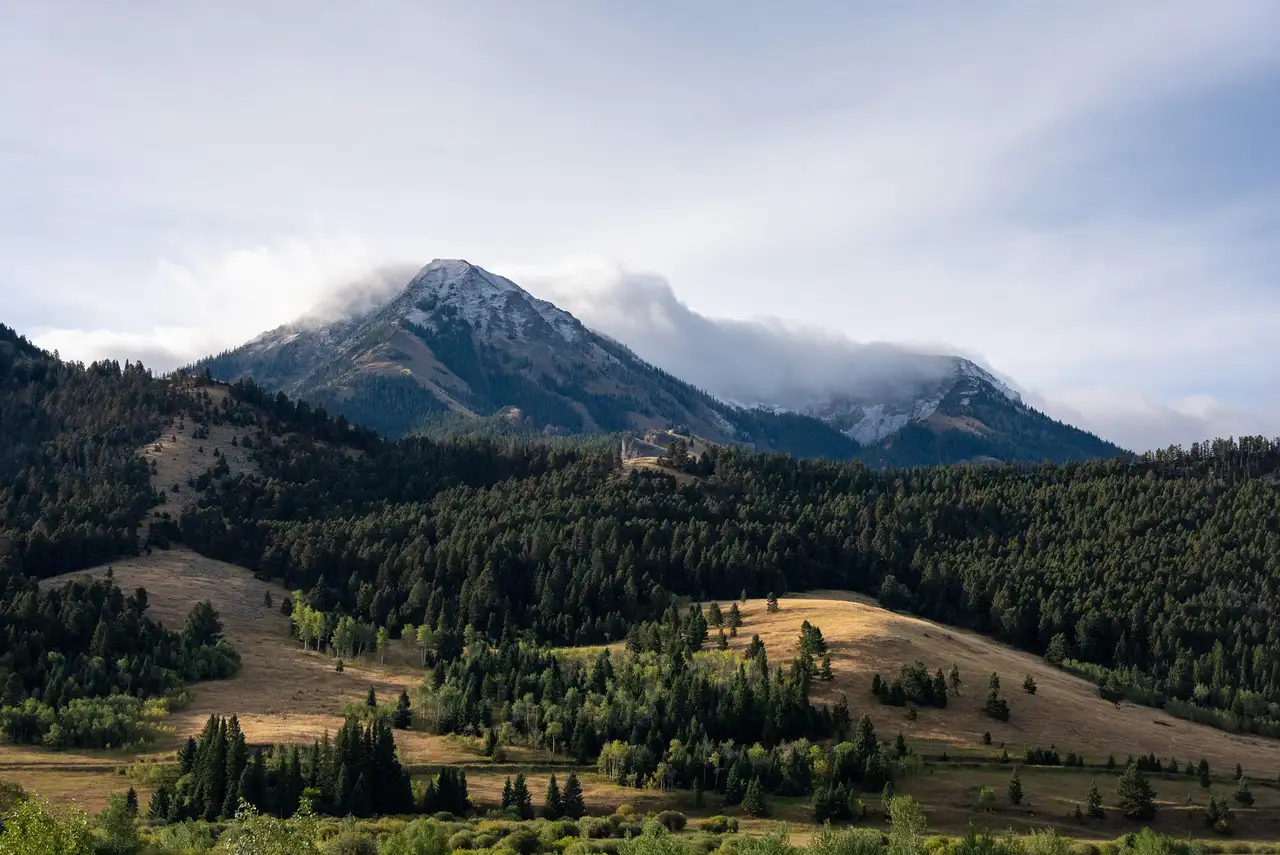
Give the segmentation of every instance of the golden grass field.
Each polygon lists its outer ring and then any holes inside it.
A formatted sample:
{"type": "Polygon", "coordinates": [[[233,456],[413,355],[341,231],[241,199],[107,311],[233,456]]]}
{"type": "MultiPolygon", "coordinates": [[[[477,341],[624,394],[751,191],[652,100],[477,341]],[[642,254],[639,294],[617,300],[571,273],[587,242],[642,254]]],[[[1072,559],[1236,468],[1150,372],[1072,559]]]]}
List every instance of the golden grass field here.
{"type": "Polygon", "coordinates": [[[984,752],[994,758],[1002,741],[1016,760],[1024,746],[1050,746],[1082,753],[1088,764],[1102,763],[1113,753],[1122,765],[1128,756],[1153,753],[1161,759],[1175,757],[1181,763],[1207,759],[1215,774],[1230,774],[1238,762],[1250,778],[1274,780],[1280,771],[1280,740],[1230,734],[1173,717],[1159,710],[1125,703],[1118,707],[1098,697],[1096,686],[1052,667],[1039,658],[1007,647],[983,636],[882,609],[871,600],[844,592],[822,591],[782,599],[780,612],[768,614],[763,599],[738,605],[746,623],[730,643],[731,650],[745,648],[753,634],[759,634],[773,660],[787,661],[798,653],[798,628],[806,619],[820,628],[831,650],[834,682],[813,684],[815,702],[831,701],[844,692],[855,715],[869,714],[883,739],[902,731],[911,744],[925,746],[930,753],[960,749],[972,754],[982,754],[981,737],[988,730],[994,746],[984,752]],[[909,722],[901,709],[879,704],[869,690],[875,672],[887,678],[918,658],[932,671],[958,664],[963,682],[960,697],[951,699],[945,711],[922,707],[917,722],[909,722]],[[1000,673],[1002,692],[1012,708],[1011,721],[1002,724],[982,713],[991,672],[1000,673]],[[1036,695],[1025,695],[1020,686],[1029,672],[1039,686],[1036,695]]]}

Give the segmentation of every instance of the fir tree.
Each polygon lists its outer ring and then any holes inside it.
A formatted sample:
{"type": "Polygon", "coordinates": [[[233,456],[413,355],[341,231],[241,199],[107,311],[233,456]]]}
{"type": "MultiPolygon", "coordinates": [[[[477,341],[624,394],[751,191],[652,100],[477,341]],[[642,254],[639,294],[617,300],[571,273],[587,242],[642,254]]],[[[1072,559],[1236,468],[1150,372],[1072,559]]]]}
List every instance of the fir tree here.
{"type": "Polygon", "coordinates": [[[1241,775],[1238,779],[1236,789],[1234,793],[1234,799],[1239,803],[1247,807],[1251,807],[1254,803],[1254,798],[1248,784],[1247,780],[1241,775]]]}
{"type": "Polygon", "coordinates": [[[507,777],[504,783],[501,798],[501,806],[504,811],[509,808],[513,807],[514,803],[514,794],[511,777],[507,777]]]}
{"type": "Polygon", "coordinates": [[[531,795],[528,789],[526,780],[523,773],[518,773],[512,786],[511,805],[519,814],[522,819],[532,819],[534,814],[531,795]]]}
{"type": "Polygon", "coordinates": [[[1037,685],[1032,675],[1028,673],[1025,678],[1022,685],[1023,690],[1026,694],[1035,695],[1037,690],[1037,685]]]}
{"type": "Polygon", "coordinates": [[[957,664],[953,663],[948,676],[948,684],[952,695],[957,697],[960,693],[960,687],[962,683],[960,671],[957,664]]]}
{"type": "Polygon", "coordinates": [[[1008,797],[1011,804],[1015,805],[1019,805],[1023,798],[1023,788],[1018,771],[1015,767],[1012,777],[1008,786],[1008,797]]]}
{"type": "Polygon", "coordinates": [[[774,613],[779,612],[780,608],[776,594],[771,591],[767,598],[766,604],[768,613],[774,613]]]}
{"type": "Polygon", "coordinates": [[[564,813],[564,805],[560,789],[557,782],[554,772],[550,777],[544,801],[543,816],[552,820],[560,818],[564,813]]]}
{"type": "Polygon", "coordinates": [[[270,609],[274,607],[273,603],[273,599],[270,590],[264,592],[263,604],[265,608],[270,609]]]}
{"type": "Polygon", "coordinates": [[[169,819],[171,808],[171,797],[169,789],[166,785],[161,784],[152,795],[148,808],[148,819],[161,821],[169,819]]]}
{"type": "Polygon", "coordinates": [[[139,813],[139,802],[137,793],[134,787],[130,786],[127,791],[125,798],[125,806],[130,816],[137,817],[139,813]]]}
{"type": "Polygon", "coordinates": [[[752,778],[747,785],[742,802],[742,812],[752,817],[762,817],[766,815],[767,808],[762,787],[758,778],[752,778]]]}
{"type": "Polygon", "coordinates": [[[402,690],[398,698],[396,711],[393,715],[393,725],[398,729],[408,729],[412,724],[412,714],[410,700],[406,690],[402,690]]]}
{"type": "Polygon", "coordinates": [[[370,685],[365,701],[365,706],[371,709],[376,709],[377,705],[377,700],[374,686],[370,685]]]}
{"type": "Polygon", "coordinates": [[[1099,820],[1105,819],[1105,812],[1102,805],[1102,798],[1097,786],[1096,781],[1091,781],[1090,787],[1086,797],[1086,812],[1089,818],[1099,820]]]}
{"type": "Polygon", "coordinates": [[[1117,799],[1124,816],[1129,819],[1144,821],[1150,820],[1155,815],[1155,792],[1135,762],[1129,766],[1120,778],[1117,787],[1117,799]]]}
{"type": "Polygon", "coordinates": [[[581,818],[586,812],[582,789],[575,772],[570,772],[566,780],[562,793],[563,811],[565,816],[575,820],[581,818]]]}

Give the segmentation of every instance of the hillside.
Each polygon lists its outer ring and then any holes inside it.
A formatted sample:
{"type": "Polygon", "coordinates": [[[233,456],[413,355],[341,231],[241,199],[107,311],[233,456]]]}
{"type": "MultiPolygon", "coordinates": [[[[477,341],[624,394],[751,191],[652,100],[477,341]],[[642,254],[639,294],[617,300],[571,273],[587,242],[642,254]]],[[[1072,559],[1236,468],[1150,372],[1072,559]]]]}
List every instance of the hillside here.
{"type": "MultiPolygon", "coordinates": [[[[1240,829],[1271,829],[1273,739],[1280,731],[1280,661],[1274,655],[1279,443],[1253,438],[1089,464],[875,470],[863,464],[808,460],[707,443],[701,435],[656,431],[635,451],[655,451],[677,436],[692,439],[696,462],[678,479],[660,465],[619,467],[618,448],[483,437],[388,441],[247,381],[228,386],[197,377],[157,378],[138,366],[66,364],[14,341],[0,375],[0,418],[9,418],[0,491],[0,628],[11,641],[0,653],[0,773],[52,794],[119,789],[126,755],[157,754],[176,801],[175,822],[230,817],[215,763],[176,777],[170,751],[210,713],[243,716],[239,777],[260,757],[265,777],[252,802],[288,814],[296,808],[291,746],[321,728],[353,726],[343,708],[372,683],[385,703],[399,687],[412,694],[413,729],[379,736],[387,776],[424,776],[446,759],[473,772],[475,805],[488,809],[508,773],[576,769],[598,805],[692,806],[699,785],[704,811],[743,812],[749,789],[789,820],[876,801],[886,782],[918,795],[944,828],[962,829],[976,808],[975,779],[1002,787],[1011,773],[997,752],[1044,740],[1086,756],[1086,769],[1025,768],[1031,806],[995,814],[1022,829],[1043,818],[1064,829],[1090,775],[1114,801],[1119,779],[1103,752],[1178,760],[1180,772],[1153,771],[1164,829],[1201,816],[1207,796],[1184,764],[1205,757],[1220,793],[1238,761],[1258,792],[1254,806],[1237,810],[1240,829]],[[959,666],[965,685],[945,710],[921,709],[916,720],[867,696],[873,670],[889,675],[918,657],[931,669],[959,666]],[[700,616],[688,600],[742,598],[743,628],[722,654],[698,635],[700,616]],[[794,655],[797,622],[808,618],[828,636],[834,683],[818,681],[794,655]],[[106,732],[77,726],[77,709],[136,705],[127,685],[152,702],[191,696],[186,708],[121,715],[106,732]],[[1012,714],[1006,724],[977,709],[990,669],[1001,672],[1012,714]],[[780,613],[760,612],[761,596],[807,590],[849,590],[848,598],[784,596],[780,613]],[[151,637],[165,668],[123,650],[151,637]],[[224,640],[196,604],[206,596],[223,617],[224,640]],[[295,590],[296,638],[277,608],[295,590]],[[381,629],[387,639],[385,665],[367,647],[381,629]],[[1096,678],[1119,708],[1066,669],[1096,678]],[[1018,690],[1027,672],[1043,687],[1033,698],[1018,690]],[[239,674],[230,674],[227,644],[239,649],[239,674]]],[[[405,802],[361,803],[355,775],[333,778],[333,763],[299,757],[297,769],[316,776],[322,814],[401,812],[405,802]]],[[[1093,827],[1113,834],[1132,826],[1115,815],[1093,827]]],[[[436,812],[424,795],[414,810],[436,812]]]]}

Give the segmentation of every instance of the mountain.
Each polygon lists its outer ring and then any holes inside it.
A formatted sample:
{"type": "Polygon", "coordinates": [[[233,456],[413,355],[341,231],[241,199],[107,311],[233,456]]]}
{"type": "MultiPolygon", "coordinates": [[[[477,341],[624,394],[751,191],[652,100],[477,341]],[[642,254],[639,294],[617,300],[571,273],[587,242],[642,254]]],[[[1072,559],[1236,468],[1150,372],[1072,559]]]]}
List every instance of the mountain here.
{"type": "Polygon", "coordinates": [[[1017,460],[1058,462],[1128,455],[1123,449],[1092,434],[1052,419],[1026,404],[1015,390],[986,370],[964,357],[920,355],[909,379],[900,377],[873,390],[863,390],[856,394],[832,394],[794,408],[796,412],[818,418],[864,446],[864,457],[883,464],[900,466],[1017,460]]]}
{"type": "Polygon", "coordinates": [[[887,382],[873,393],[834,395],[798,407],[758,401],[745,406],[705,392],[639,358],[623,344],[589,329],[570,314],[527,293],[515,283],[462,260],[434,260],[393,295],[336,321],[304,318],[266,333],[238,348],[201,361],[195,367],[227,382],[250,376],[265,389],[310,401],[391,437],[433,430],[474,430],[572,435],[673,427],[709,440],[810,457],[863,458],[878,464],[906,465],[995,460],[1025,461],[1083,459],[1121,455],[1123,450],[1067,425],[1055,422],[1026,406],[1014,391],[973,363],[959,358],[923,356],[926,380],[887,382]]]}
{"type": "Polygon", "coordinates": [[[267,389],[306,399],[393,438],[443,422],[495,420],[527,430],[564,434],[597,433],[674,426],[716,442],[736,443],[808,456],[851,458],[860,451],[857,442],[820,420],[801,414],[745,409],[725,403],[647,363],[618,342],[588,329],[570,314],[532,296],[511,281],[462,260],[435,260],[419,271],[395,296],[347,319],[327,323],[304,320],[267,332],[243,346],[195,365],[226,381],[248,376],[267,389]]]}

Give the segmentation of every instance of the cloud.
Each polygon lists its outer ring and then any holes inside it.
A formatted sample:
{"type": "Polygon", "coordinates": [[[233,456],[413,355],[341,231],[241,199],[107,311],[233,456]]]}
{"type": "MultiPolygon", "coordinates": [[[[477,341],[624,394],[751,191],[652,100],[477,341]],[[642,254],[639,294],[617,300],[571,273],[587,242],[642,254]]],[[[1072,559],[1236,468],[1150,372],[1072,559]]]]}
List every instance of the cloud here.
{"type": "Polygon", "coordinates": [[[1109,386],[1061,390],[1052,399],[1033,395],[1028,402],[1056,418],[1098,434],[1126,448],[1148,450],[1177,445],[1186,447],[1195,442],[1220,438],[1260,435],[1274,437],[1280,424],[1280,409],[1275,402],[1260,402],[1261,410],[1253,410],[1232,406],[1210,395],[1196,395],[1168,402],[1156,400],[1140,390],[1109,386]]]}
{"type": "Polygon", "coordinates": [[[87,361],[104,358],[140,360],[155,370],[167,371],[213,353],[237,346],[265,331],[289,322],[320,323],[365,307],[404,285],[407,267],[375,261],[362,243],[349,237],[322,234],[281,240],[271,244],[222,251],[190,247],[161,259],[136,278],[121,274],[111,283],[99,272],[68,270],[44,286],[58,289],[63,300],[94,307],[95,325],[38,327],[30,331],[33,342],[68,358],[87,361]]]}
{"type": "Polygon", "coordinates": [[[591,327],[627,345],[642,358],[706,390],[731,401],[801,407],[837,394],[855,397],[885,398],[903,394],[946,375],[953,368],[949,356],[959,353],[951,344],[856,342],[836,331],[812,325],[789,325],[774,317],[740,320],[711,318],[694,311],[678,298],[666,279],[656,274],[629,273],[612,264],[587,262],[546,269],[506,270],[532,292],[556,303],[591,327]]]}

